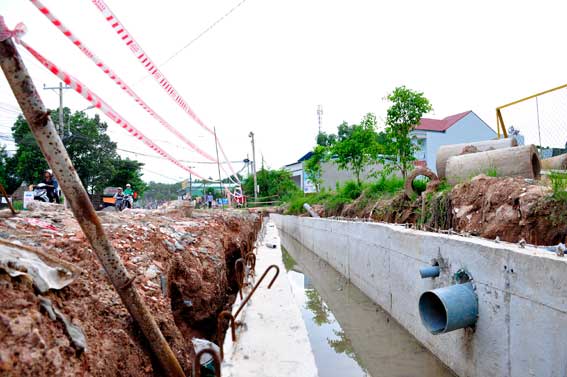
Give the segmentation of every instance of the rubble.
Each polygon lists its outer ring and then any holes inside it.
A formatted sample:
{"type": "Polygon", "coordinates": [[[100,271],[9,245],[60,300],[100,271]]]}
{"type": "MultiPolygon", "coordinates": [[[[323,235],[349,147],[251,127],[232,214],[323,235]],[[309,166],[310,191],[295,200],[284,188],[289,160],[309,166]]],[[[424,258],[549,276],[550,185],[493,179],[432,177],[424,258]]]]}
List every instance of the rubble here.
{"type": "MultiPolygon", "coordinates": [[[[149,356],[148,345],[120,300],[72,214],[61,206],[41,203],[13,217],[0,219],[0,241],[35,249],[77,271],[73,281],[57,290],[47,289],[39,297],[39,290],[29,279],[11,276],[0,269],[0,375],[43,376],[51,375],[138,376],[161,375],[157,365],[149,356]],[[45,306],[48,299],[60,314],[54,322],[45,306]],[[80,329],[84,334],[86,351],[80,352],[82,343],[76,341],[80,329]]],[[[217,212],[196,211],[190,219],[185,208],[171,207],[154,210],[133,210],[125,212],[97,212],[108,236],[131,276],[136,277],[133,282],[149,308],[188,376],[195,351],[191,342],[192,337],[213,340],[216,332],[216,316],[233,302],[237,288],[233,269],[234,261],[244,255],[246,241],[251,237],[257,216],[229,211],[217,212]]]]}

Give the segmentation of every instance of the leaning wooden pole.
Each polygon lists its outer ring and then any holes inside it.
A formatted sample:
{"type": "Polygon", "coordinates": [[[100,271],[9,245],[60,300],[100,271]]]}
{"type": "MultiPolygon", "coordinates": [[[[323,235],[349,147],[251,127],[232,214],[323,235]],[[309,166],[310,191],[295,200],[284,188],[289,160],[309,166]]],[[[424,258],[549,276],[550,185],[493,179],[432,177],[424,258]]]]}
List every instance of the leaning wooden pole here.
{"type": "Polygon", "coordinates": [[[32,132],[38,144],[55,175],[75,216],[83,231],[93,248],[124,304],[140,328],[147,339],[155,356],[168,376],[185,376],[179,363],[145,304],[132,283],[134,278],[129,276],[120,258],[111,245],[98,218],[87,194],[70,160],[66,150],[44,105],[11,38],[0,43],[0,65],[21,108],[32,132]]]}

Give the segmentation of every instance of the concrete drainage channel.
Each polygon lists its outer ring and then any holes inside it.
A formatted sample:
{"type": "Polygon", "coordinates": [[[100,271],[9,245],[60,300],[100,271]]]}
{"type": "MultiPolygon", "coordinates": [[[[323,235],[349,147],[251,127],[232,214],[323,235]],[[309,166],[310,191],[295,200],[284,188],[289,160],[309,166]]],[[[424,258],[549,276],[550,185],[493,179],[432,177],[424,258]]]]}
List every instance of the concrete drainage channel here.
{"type": "Polygon", "coordinates": [[[445,366],[378,305],[330,266],[292,237],[284,232],[280,233],[284,263],[297,303],[301,310],[318,368],[319,377],[413,376],[432,377],[454,376],[445,366]]]}
{"type": "Polygon", "coordinates": [[[567,369],[567,277],[567,263],[564,258],[526,245],[517,245],[478,238],[447,235],[419,231],[392,224],[334,220],[289,216],[273,215],[272,219],[280,229],[325,261],[387,312],[423,345],[459,376],[475,377],[494,376],[565,376],[567,369]]]}
{"type": "Polygon", "coordinates": [[[330,377],[339,375],[356,377],[373,376],[420,375],[426,377],[453,375],[445,366],[422,346],[394,320],[359,290],[342,277],[330,266],[290,237],[278,232],[271,221],[266,221],[257,242],[254,255],[235,262],[238,266],[235,270],[242,280],[242,296],[238,296],[232,310],[223,312],[219,316],[219,324],[231,323],[219,353],[222,358],[222,375],[234,377],[255,376],[287,377],[292,375],[330,377]]]}

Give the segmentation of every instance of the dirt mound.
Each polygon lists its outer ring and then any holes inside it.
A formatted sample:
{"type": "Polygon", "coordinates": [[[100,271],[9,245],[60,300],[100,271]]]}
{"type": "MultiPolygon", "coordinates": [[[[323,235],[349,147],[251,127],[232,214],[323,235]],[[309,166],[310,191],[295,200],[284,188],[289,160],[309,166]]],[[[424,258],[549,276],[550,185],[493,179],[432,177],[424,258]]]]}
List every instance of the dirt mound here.
{"type": "MultiPolygon", "coordinates": [[[[90,376],[151,376],[160,374],[157,364],[150,356],[149,347],[124,307],[80,229],[68,211],[44,211],[37,209],[0,221],[0,238],[40,249],[50,256],[71,263],[83,273],[70,285],[58,291],[51,290],[43,295],[75,325],[81,328],[86,336],[88,348],[86,352],[81,352],[74,347],[63,323],[52,319],[40,305],[40,297],[29,280],[23,277],[11,277],[0,268],[0,375],[17,376],[85,375],[90,376]]],[[[136,277],[134,282],[188,376],[194,351],[190,342],[193,336],[213,339],[216,326],[216,315],[233,302],[236,292],[230,284],[232,278],[230,265],[242,252],[251,238],[257,216],[233,214],[226,211],[222,214],[203,213],[197,218],[187,218],[180,215],[185,212],[176,208],[171,211],[134,211],[99,214],[108,235],[131,275],[136,277]]]]}
{"type": "Polygon", "coordinates": [[[504,241],[517,242],[523,239],[529,243],[537,245],[554,245],[567,240],[567,201],[554,199],[550,188],[536,181],[519,177],[496,178],[480,175],[468,182],[455,186],[451,191],[435,192],[426,191],[425,195],[410,200],[404,193],[391,198],[377,200],[367,197],[364,192],[359,198],[335,211],[325,210],[318,205],[318,212],[321,217],[338,216],[352,218],[361,218],[400,224],[412,224],[421,229],[430,230],[449,230],[492,239],[498,238],[504,241]]]}
{"type": "Polygon", "coordinates": [[[450,194],[451,200],[454,229],[491,239],[498,237],[502,240],[512,242],[517,242],[522,239],[530,243],[538,245],[553,245],[564,241],[567,234],[567,203],[553,199],[549,188],[538,184],[533,181],[520,178],[493,178],[481,175],[464,184],[457,185],[450,194]]]}

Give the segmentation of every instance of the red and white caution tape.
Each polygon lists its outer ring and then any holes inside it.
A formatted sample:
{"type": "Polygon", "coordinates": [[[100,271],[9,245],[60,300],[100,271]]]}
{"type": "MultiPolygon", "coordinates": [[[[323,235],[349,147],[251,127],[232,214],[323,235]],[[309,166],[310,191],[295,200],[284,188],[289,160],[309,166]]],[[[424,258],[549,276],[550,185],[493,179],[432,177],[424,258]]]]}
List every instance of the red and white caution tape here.
{"type": "MultiPolygon", "coordinates": [[[[109,8],[103,0],[90,0],[103,15],[107,21],[130,50],[135,55],[139,61],[159,84],[162,88],[183,110],[189,116],[200,126],[213,135],[214,131],[202,121],[160,70],[157,66],[142,49],[138,43],[134,39],[109,8]]],[[[223,157],[236,180],[241,183],[233,168],[222,146],[219,141],[218,145],[223,157]]]]}
{"type": "Polygon", "coordinates": [[[0,42],[1,42],[13,37],[15,41],[19,43],[21,37],[26,31],[25,25],[22,23],[18,23],[14,29],[15,30],[11,30],[5,25],[4,17],[0,14],[0,42]]]}
{"type": "Polygon", "coordinates": [[[181,132],[171,125],[162,117],[158,114],[146,103],[139,97],[136,92],[132,89],[111,69],[82,42],[46,7],[38,0],[31,0],[32,4],[56,26],[72,43],[113,81],[118,85],[144,109],[162,125],[195,151],[210,161],[216,162],[215,158],[200,148],[195,144],[186,138],[181,132]]]}
{"type": "Polygon", "coordinates": [[[171,162],[195,176],[205,180],[205,178],[180,162],[152,141],[115,111],[104,100],[75,78],[59,68],[53,63],[44,57],[38,52],[21,40],[20,43],[27,51],[51,72],[72,88],[78,93],[86,99],[94,106],[99,109],[112,120],[130,133],[134,137],[143,142],[150,148],[163,157],[167,159],[171,162]]]}

